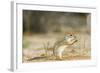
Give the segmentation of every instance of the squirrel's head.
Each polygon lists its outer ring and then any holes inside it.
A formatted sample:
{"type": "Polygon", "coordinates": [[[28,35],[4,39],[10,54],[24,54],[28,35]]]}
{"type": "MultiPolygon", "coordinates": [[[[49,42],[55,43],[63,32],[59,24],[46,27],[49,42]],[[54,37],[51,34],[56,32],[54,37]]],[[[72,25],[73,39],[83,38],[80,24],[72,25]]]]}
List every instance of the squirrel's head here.
{"type": "Polygon", "coordinates": [[[75,44],[73,43],[77,42],[76,36],[75,36],[72,34],[68,34],[66,35],[65,35],[64,39],[67,44],[70,45],[75,44]]]}

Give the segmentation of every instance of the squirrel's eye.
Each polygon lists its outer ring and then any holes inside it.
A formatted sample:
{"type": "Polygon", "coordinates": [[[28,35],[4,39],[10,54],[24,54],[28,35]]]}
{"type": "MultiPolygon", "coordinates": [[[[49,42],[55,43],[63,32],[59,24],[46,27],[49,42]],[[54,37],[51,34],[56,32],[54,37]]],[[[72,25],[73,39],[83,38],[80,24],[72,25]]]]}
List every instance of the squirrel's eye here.
{"type": "Polygon", "coordinates": [[[69,35],[72,36],[72,34],[69,35]]]}

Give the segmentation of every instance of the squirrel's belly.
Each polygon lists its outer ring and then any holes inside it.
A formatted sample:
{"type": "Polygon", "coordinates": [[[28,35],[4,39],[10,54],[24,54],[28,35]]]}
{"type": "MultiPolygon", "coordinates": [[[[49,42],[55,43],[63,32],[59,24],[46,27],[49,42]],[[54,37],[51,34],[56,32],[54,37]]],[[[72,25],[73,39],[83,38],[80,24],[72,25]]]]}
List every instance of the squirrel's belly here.
{"type": "Polygon", "coordinates": [[[60,54],[58,53],[63,53],[63,51],[69,46],[65,45],[63,45],[57,48],[57,53],[60,54]]]}

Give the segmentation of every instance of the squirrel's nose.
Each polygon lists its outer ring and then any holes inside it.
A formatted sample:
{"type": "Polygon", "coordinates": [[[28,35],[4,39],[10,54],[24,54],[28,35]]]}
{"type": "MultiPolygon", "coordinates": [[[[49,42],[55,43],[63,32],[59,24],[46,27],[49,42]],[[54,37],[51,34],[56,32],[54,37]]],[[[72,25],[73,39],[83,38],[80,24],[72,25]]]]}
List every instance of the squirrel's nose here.
{"type": "Polygon", "coordinates": [[[76,38],[76,36],[73,37],[76,38]]]}

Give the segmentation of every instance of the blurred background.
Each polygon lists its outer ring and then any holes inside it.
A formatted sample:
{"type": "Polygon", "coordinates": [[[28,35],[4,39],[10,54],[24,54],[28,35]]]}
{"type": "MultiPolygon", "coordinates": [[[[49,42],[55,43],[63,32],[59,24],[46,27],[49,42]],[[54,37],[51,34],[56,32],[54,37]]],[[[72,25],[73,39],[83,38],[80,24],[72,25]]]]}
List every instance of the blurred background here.
{"type": "Polygon", "coordinates": [[[35,11],[29,10],[23,10],[23,32],[26,33],[26,32],[29,33],[46,33],[50,32],[52,33],[63,32],[61,33],[66,32],[70,32],[74,30],[76,32],[86,32],[90,33],[90,23],[91,25],[90,20],[90,14],[88,13],[77,13],[73,12],[75,13],[71,12],[63,12],[47,11],[37,11],[33,10],[35,11]]]}

